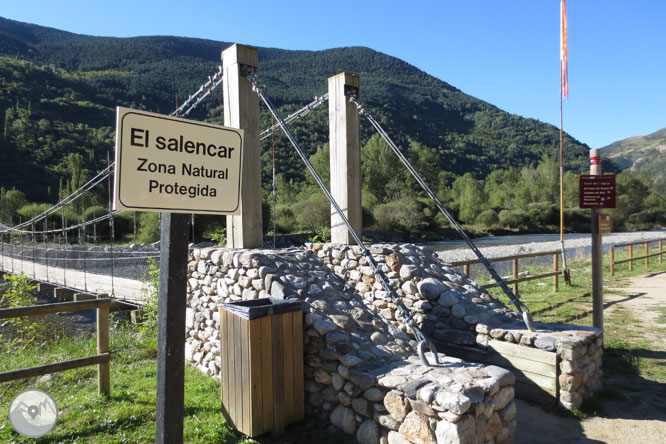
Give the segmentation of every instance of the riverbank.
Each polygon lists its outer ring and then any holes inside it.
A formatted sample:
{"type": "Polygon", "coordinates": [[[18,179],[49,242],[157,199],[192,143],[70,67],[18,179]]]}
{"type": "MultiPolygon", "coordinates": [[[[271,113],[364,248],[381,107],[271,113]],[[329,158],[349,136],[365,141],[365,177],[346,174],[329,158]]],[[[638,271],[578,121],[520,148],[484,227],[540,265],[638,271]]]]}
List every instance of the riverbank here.
{"type": "MultiPolygon", "coordinates": [[[[557,235],[557,240],[525,242],[520,242],[520,238],[528,239],[540,235],[526,235],[522,236],[510,236],[516,242],[493,246],[484,246],[485,243],[499,243],[500,238],[490,238],[474,239],[475,243],[486,257],[493,258],[520,254],[553,251],[561,249],[561,244],[557,235]]],[[[657,231],[650,231],[619,233],[612,233],[603,235],[602,240],[605,251],[609,248],[610,244],[643,240],[662,239],[666,238],[666,229],[657,231]]],[[[565,239],[565,247],[568,259],[585,256],[589,251],[591,244],[591,236],[587,234],[566,234],[565,239]]],[[[476,259],[474,253],[467,247],[442,250],[445,243],[439,243],[432,249],[438,249],[437,255],[445,261],[453,262],[476,259]]]]}

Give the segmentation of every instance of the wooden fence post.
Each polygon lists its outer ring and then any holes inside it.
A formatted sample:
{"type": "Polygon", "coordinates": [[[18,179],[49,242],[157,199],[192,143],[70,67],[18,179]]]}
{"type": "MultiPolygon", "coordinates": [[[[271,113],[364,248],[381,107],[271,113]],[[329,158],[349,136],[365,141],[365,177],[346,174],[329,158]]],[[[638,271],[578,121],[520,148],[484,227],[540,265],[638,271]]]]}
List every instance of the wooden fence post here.
{"type": "Polygon", "coordinates": [[[632,271],[633,269],[633,245],[629,245],[629,266],[629,270],[632,271]]]}
{"type": "Polygon", "coordinates": [[[616,245],[612,244],[610,246],[610,257],[609,262],[610,272],[611,276],[614,276],[614,252],[615,246],[616,245]]]}
{"type": "MultiPolygon", "coordinates": [[[[97,350],[99,355],[109,353],[109,313],[110,303],[97,307],[97,350]]],[[[99,393],[109,397],[110,393],[110,362],[107,361],[102,363],[98,364],[98,389],[99,393]]]]}
{"type": "Polygon", "coordinates": [[[465,276],[469,278],[470,276],[470,264],[466,263],[468,264],[464,264],[463,269],[464,267],[464,272],[465,276]]]}
{"type": "MultiPolygon", "coordinates": [[[[559,264],[559,254],[554,252],[553,257],[553,272],[558,272],[559,264]]],[[[557,292],[559,288],[559,281],[558,277],[559,277],[556,273],[553,277],[553,290],[557,292]]]]}
{"type": "Polygon", "coordinates": [[[663,264],[663,240],[660,240],[659,243],[659,254],[660,252],[659,259],[659,263],[662,264],[663,264]]]}
{"type": "Polygon", "coordinates": [[[649,241],[646,241],[645,244],[645,264],[646,268],[649,268],[649,241]]]}
{"type": "MultiPolygon", "coordinates": [[[[512,260],[513,264],[513,278],[515,281],[518,277],[518,260],[519,259],[515,258],[512,260]]],[[[518,284],[516,281],[513,285],[513,290],[515,295],[517,296],[518,294],[518,284]]]]}

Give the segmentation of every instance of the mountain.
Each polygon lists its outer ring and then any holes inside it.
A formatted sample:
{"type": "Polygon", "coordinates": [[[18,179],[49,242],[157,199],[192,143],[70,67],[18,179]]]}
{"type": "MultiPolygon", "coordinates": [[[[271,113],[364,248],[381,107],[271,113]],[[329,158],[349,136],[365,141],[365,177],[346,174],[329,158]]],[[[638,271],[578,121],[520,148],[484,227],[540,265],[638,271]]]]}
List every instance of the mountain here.
{"type": "MultiPolygon", "coordinates": [[[[16,185],[34,200],[53,200],[68,177],[72,153],[80,153],[83,167],[91,172],[106,164],[106,151],[113,151],[114,107],[119,105],[168,114],[215,71],[220,62],[220,53],[230,43],[199,39],[162,36],[127,38],[91,37],[0,18],[0,117],[4,117],[4,131],[0,140],[0,152],[3,157],[0,186],[7,188],[16,185]]],[[[559,137],[558,128],[539,121],[510,114],[484,101],[477,99],[399,59],[364,47],[349,47],[317,51],[295,51],[259,47],[259,73],[269,95],[282,113],[287,114],[326,92],[328,77],[345,70],[361,76],[361,98],[394,139],[405,148],[411,140],[436,150],[442,170],[457,176],[469,171],[481,178],[493,170],[535,164],[545,156],[557,156],[559,137]]],[[[321,107],[293,124],[292,130],[307,152],[312,155],[328,138],[326,107],[321,107]]],[[[287,179],[303,180],[304,169],[292,149],[281,136],[276,142],[277,168],[287,179]]],[[[583,172],[587,169],[588,147],[566,135],[566,170],[583,172]]],[[[219,89],[189,117],[217,122],[222,120],[221,93],[219,89]]],[[[271,149],[265,149],[263,172],[267,179],[270,169],[271,149]]],[[[363,124],[362,144],[372,135],[369,125],[363,124]]],[[[261,128],[270,125],[270,116],[263,111],[261,128]]]]}
{"type": "Polygon", "coordinates": [[[654,178],[656,187],[662,195],[666,195],[666,128],[663,128],[653,133],[645,136],[640,136],[632,137],[615,142],[603,148],[603,155],[611,159],[617,166],[623,170],[629,170],[633,172],[649,172],[654,178]]]}

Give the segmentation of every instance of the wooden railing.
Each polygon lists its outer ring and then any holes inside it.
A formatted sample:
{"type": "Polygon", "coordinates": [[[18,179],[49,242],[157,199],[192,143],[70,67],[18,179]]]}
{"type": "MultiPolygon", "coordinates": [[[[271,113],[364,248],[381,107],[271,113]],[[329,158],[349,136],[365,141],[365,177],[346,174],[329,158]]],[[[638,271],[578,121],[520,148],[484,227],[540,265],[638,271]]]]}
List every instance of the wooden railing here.
{"type": "Polygon", "coordinates": [[[97,355],[90,356],[66,361],[0,373],[0,383],[78,368],[93,365],[98,365],[98,389],[100,393],[108,396],[110,392],[110,362],[109,339],[109,315],[111,300],[107,297],[93,300],[76,302],[69,302],[13,308],[0,309],[0,319],[35,316],[56,313],[73,312],[93,309],[97,309],[97,355]]]}
{"type": "MultiPolygon", "coordinates": [[[[512,279],[505,280],[505,284],[512,284],[514,294],[518,295],[518,283],[539,279],[543,279],[549,277],[553,277],[553,289],[558,292],[559,286],[559,276],[564,272],[559,269],[559,258],[562,253],[560,250],[554,251],[535,253],[529,253],[489,259],[490,262],[495,262],[512,261],[512,279]],[[540,257],[541,256],[552,256],[553,260],[553,271],[535,275],[519,277],[519,259],[540,257]]],[[[461,261],[449,263],[450,266],[458,267],[462,265],[465,276],[470,277],[470,266],[474,264],[479,264],[483,262],[478,259],[473,260],[461,261]]],[[[489,288],[499,286],[496,282],[483,285],[484,288],[489,288]]]]}
{"type": "Polygon", "coordinates": [[[644,259],[646,268],[649,268],[649,258],[652,257],[659,256],[659,264],[663,264],[663,255],[665,254],[663,246],[664,246],[664,239],[645,240],[641,241],[611,244],[610,249],[610,259],[609,264],[610,270],[610,274],[614,276],[615,269],[615,265],[625,263],[629,263],[629,270],[633,270],[633,261],[644,259]],[[622,260],[615,260],[615,249],[628,247],[629,257],[630,258],[622,260]],[[635,257],[633,255],[635,245],[644,245],[644,255],[635,257]],[[654,253],[650,253],[650,243],[658,241],[658,252],[654,253]]]}

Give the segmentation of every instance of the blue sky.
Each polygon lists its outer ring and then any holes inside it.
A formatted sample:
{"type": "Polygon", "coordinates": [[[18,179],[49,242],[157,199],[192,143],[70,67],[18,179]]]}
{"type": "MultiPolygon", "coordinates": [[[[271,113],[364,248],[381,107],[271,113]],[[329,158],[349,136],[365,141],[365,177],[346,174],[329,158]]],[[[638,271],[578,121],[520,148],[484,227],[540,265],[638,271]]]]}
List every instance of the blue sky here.
{"type": "MultiPolygon", "coordinates": [[[[264,47],[317,50],[346,46],[365,46],[402,59],[468,93],[512,113],[559,125],[559,0],[517,0],[363,1],[256,1],[88,0],[22,0],[3,3],[0,13],[3,17],[84,34],[123,37],[146,35],[173,35],[234,42],[264,47]]],[[[564,103],[564,130],[592,148],[599,148],[623,138],[651,133],[666,126],[666,0],[568,0],[570,101],[564,103]]]]}

